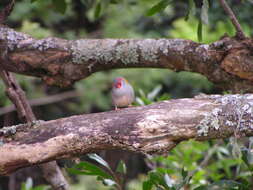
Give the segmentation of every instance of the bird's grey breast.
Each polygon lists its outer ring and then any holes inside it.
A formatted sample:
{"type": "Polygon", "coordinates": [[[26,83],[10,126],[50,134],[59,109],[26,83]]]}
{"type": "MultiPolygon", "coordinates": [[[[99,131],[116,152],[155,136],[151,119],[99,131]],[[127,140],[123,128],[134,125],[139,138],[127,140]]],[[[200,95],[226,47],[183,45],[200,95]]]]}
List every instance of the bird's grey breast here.
{"type": "Polygon", "coordinates": [[[121,106],[127,106],[131,104],[134,100],[134,91],[132,87],[130,87],[132,86],[127,84],[122,88],[114,88],[112,91],[112,98],[114,105],[121,106]]]}

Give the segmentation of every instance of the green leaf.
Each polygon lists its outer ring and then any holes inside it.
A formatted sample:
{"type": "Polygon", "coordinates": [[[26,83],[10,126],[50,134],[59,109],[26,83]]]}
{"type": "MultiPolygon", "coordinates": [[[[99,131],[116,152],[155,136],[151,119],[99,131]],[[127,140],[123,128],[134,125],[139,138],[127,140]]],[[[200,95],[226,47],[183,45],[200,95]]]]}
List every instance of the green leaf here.
{"type": "Polygon", "coordinates": [[[161,174],[157,172],[153,171],[151,172],[149,172],[149,174],[150,182],[157,186],[157,185],[161,185],[163,187],[167,190],[167,189],[169,190],[170,188],[167,184],[164,178],[164,175],[161,174]]]}
{"type": "Polygon", "coordinates": [[[150,181],[144,181],[142,185],[142,189],[145,190],[151,190],[153,186],[153,183],[150,181]]]}
{"type": "Polygon", "coordinates": [[[220,181],[212,183],[211,185],[208,185],[208,190],[216,190],[220,189],[225,190],[234,190],[247,188],[242,184],[232,180],[220,180],[220,181]]]}
{"type": "Polygon", "coordinates": [[[150,100],[154,100],[154,99],[159,93],[162,89],[162,86],[161,85],[157,85],[152,91],[147,94],[147,98],[150,100]]]}
{"type": "Polygon", "coordinates": [[[242,159],[244,162],[248,167],[252,172],[253,170],[253,152],[252,154],[251,149],[243,148],[241,150],[242,155],[242,159]]]}
{"type": "Polygon", "coordinates": [[[181,174],[184,180],[188,175],[188,171],[183,168],[182,169],[181,174]]]}
{"type": "Polygon", "coordinates": [[[112,4],[116,4],[120,3],[120,0],[110,0],[111,5],[112,4]]]}
{"type": "Polygon", "coordinates": [[[188,3],[188,10],[186,15],[185,18],[186,22],[188,20],[190,16],[194,16],[196,13],[196,6],[194,0],[189,0],[188,3]]]}
{"type": "Polygon", "coordinates": [[[157,13],[162,11],[168,6],[171,1],[169,0],[161,0],[160,2],[156,4],[148,10],[146,14],[147,16],[151,16],[157,13]]]}
{"type": "Polygon", "coordinates": [[[79,175],[93,175],[89,173],[91,172],[82,171],[78,169],[72,168],[67,168],[67,171],[72,174],[79,175]]]}
{"type": "Polygon", "coordinates": [[[33,3],[39,0],[31,0],[31,3],[33,3]]]}
{"type": "Polygon", "coordinates": [[[193,190],[207,190],[207,186],[206,185],[202,185],[200,186],[199,186],[193,190]]]}
{"type": "Polygon", "coordinates": [[[94,15],[94,16],[96,19],[100,17],[101,13],[101,9],[102,7],[101,2],[98,2],[95,8],[94,15]]]}
{"type": "Polygon", "coordinates": [[[90,159],[94,160],[100,164],[111,170],[111,169],[107,162],[102,158],[96,154],[87,154],[87,155],[90,159]]]}
{"type": "Polygon", "coordinates": [[[21,190],[26,190],[25,183],[22,183],[21,186],[21,190]]]}
{"type": "Polygon", "coordinates": [[[204,24],[208,24],[209,21],[207,20],[209,20],[208,15],[209,4],[208,0],[203,0],[203,3],[201,9],[201,19],[204,24]]]}
{"type": "Polygon", "coordinates": [[[156,101],[160,101],[167,100],[171,99],[170,95],[166,93],[162,95],[163,96],[158,97],[156,101]]]}
{"type": "Polygon", "coordinates": [[[121,174],[126,174],[127,171],[125,163],[121,160],[120,161],[117,166],[116,172],[123,173],[121,174]]]}
{"type": "Polygon", "coordinates": [[[47,187],[43,185],[39,185],[41,186],[37,186],[32,189],[34,190],[43,190],[47,187]]]}
{"type": "Polygon", "coordinates": [[[109,174],[104,171],[104,170],[97,166],[88,162],[84,161],[83,161],[78,164],[73,167],[75,168],[69,168],[67,169],[70,173],[80,175],[89,175],[100,176],[104,178],[112,179],[113,177],[109,174]]]}
{"type": "Polygon", "coordinates": [[[201,42],[202,40],[202,22],[203,21],[199,20],[197,31],[198,41],[201,42]]]}
{"type": "Polygon", "coordinates": [[[64,0],[53,0],[53,3],[56,11],[63,14],[65,13],[67,6],[66,1],[64,0]]]}
{"type": "Polygon", "coordinates": [[[248,159],[247,160],[248,149],[246,148],[242,148],[241,151],[242,155],[242,159],[245,163],[248,167],[249,166],[248,159]]]}

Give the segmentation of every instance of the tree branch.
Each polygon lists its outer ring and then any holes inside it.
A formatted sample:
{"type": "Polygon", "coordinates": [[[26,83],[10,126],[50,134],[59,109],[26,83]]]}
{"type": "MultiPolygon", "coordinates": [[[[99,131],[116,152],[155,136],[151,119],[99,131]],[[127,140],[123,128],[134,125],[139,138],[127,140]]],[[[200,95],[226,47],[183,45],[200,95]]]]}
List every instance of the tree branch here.
{"type": "Polygon", "coordinates": [[[7,18],[10,14],[14,6],[15,2],[15,0],[10,0],[9,4],[4,7],[3,10],[0,11],[0,24],[3,24],[6,20],[7,18]]]}
{"type": "Polygon", "coordinates": [[[24,92],[18,84],[12,74],[3,70],[0,70],[0,75],[4,82],[6,86],[6,92],[11,101],[13,102],[17,109],[19,117],[21,121],[26,121],[29,123],[30,123],[35,120],[36,120],[31,108],[29,104],[26,100],[25,94],[24,92]]]}
{"type": "Polygon", "coordinates": [[[119,68],[142,67],[151,68],[149,67],[171,69],[175,71],[188,71],[200,73],[204,75],[215,84],[227,90],[231,90],[237,92],[253,92],[253,55],[253,42],[250,38],[242,41],[228,37],[209,45],[197,43],[189,40],[175,39],[161,39],[157,40],[153,39],[134,40],[128,39],[84,39],[69,41],[57,38],[48,38],[37,40],[29,36],[5,27],[0,27],[0,40],[6,41],[9,51],[7,56],[8,60],[3,66],[6,70],[18,73],[40,77],[48,84],[57,84],[61,86],[67,86],[78,80],[85,78],[98,71],[119,68]]]}
{"type": "Polygon", "coordinates": [[[221,5],[226,13],[229,17],[236,30],[236,34],[237,32],[236,36],[240,39],[244,39],[246,38],[245,34],[244,34],[240,24],[232,10],[227,3],[226,0],[219,0],[221,5]]]}
{"type": "Polygon", "coordinates": [[[154,153],[164,153],[168,151],[181,141],[190,139],[203,140],[233,136],[235,130],[242,136],[253,136],[253,130],[252,126],[253,118],[253,110],[251,109],[253,104],[253,95],[248,94],[244,95],[227,95],[199,96],[192,99],[178,99],[156,103],[152,105],[128,108],[122,110],[76,116],[49,121],[37,121],[29,130],[25,124],[0,129],[0,139],[3,145],[0,148],[0,174],[7,174],[17,169],[35,164],[46,162],[57,159],[65,158],[101,150],[117,149],[126,150],[151,154],[154,153]]]}

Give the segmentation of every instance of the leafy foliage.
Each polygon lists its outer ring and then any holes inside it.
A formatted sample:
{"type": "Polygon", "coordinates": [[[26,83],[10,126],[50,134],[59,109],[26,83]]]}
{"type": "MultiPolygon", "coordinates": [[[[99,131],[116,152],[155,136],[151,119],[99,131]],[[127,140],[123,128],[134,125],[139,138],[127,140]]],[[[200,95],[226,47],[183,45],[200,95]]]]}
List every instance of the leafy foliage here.
{"type": "Polygon", "coordinates": [[[168,6],[171,1],[172,0],[161,0],[160,2],[156,4],[151,8],[147,11],[147,15],[150,16],[151,16],[157,13],[162,11],[168,6]]]}
{"type": "Polygon", "coordinates": [[[92,163],[84,161],[83,161],[78,164],[77,164],[72,168],[68,168],[68,170],[71,174],[82,175],[89,175],[96,176],[98,181],[102,181],[102,183],[106,186],[111,186],[117,189],[121,190],[123,187],[123,178],[119,175],[116,173],[118,172],[122,174],[126,174],[126,167],[123,161],[120,161],[115,172],[111,169],[108,163],[99,156],[96,154],[88,154],[88,156],[91,160],[95,161],[100,165],[104,167],[102,168],[101,168],[92,163]]]}
{"type": "MultiPolygon", "coordinates": [[[[190,39],[194,41],[198,41],[198,36],[196,33],[196,28],[199,27],[199,23],[201,23],[201,25],[202,29],[197,32],[202,32],[203,36],[202,42],[205,43],[210,43],[219,40],[220,36],[224,35],[225,30],[226,32],[229,36],[233,36],[235,34],[235,30],[230,22],[224,22],[220,21],[216,23],[214,31],[211,27],[204,25],[203,26],[201,21],[196,19],[191,19],[186,22],[182,17],[181,19],[175,20],[172,24],[174,28],[170,30],[169,35],[174,38],[177,38],[190,39]]],[[[251,32],[247,25],[242,25],[242,26],[244,30],[245,34],[250,35],[251,32]]]]}

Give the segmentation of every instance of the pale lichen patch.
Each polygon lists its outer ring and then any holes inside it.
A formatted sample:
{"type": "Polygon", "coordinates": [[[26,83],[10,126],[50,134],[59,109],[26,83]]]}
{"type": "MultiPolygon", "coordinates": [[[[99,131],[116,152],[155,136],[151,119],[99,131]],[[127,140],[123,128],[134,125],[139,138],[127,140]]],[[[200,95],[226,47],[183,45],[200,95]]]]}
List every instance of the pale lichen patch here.
{"type": "Polygon", "coordinates": [[[58,38],[48,37],[50,38],[47,38],[35,41],[34,42],[32,45],[32,48],[39,49],[37,50],[44,51],[50,49],[58,48],[57,47],[57,43],[54,41],[58,38]]]}
{"type": "Polygon", "coordinates": [[[212,129],[219,130],[220,126],[219,117],[219,115],[222,111],[222,109],[218,108],[214,108],[211,112],[211,113],[206,114],[204,117],[197,126],[198,131],[197,132],[198,136],[207,136],[210,129],[212,129]]]}
{"type": "Polygon", "coordinates": [[[80,40],[77,40],[73,42],[70,48],[72,52],[72,59],[73,63],[80,64],[87,64],[87,62],[92,60],[96,62],[102,62],[106,64],[111,61],[112,61],[113,57],[114,46],[116,45],[117,41],[112,39],[101,40],[93,39],[91,40],[84,39],[80,40]]]}
{"type": "Polygon", "coordinates": [[[209,99],[213,99],[215,103],[219,105],[219,107],[214,109],[211,113],[206,114],[204,118],[197,127],[198,129],[198,135],[200,136],[204,136],[208,135],[209,130],[212,129],[218,130],[221,125],[225,126],[230,127],[237,131],[242,132],[246,130],[253,129],[253,96],[251,95],[246,94],[246,95],[235,94],[233,95],[225,95],[223,96],[219,95],[215,95],[209,96],[209,99]]]}
{"type": "Polygon", "coordinates": [[[133,64],[138,63],[139,57],[138,50],[138,46],[134,41],[128,40],[130,41],[123,41],[116,46],[115,53],[115,59],[125,64],[125,65],[129,64],[133,64]]]}
{"type": "Polygon", "coordinates": [[[186,40],[180,39],[171,39],[173,40],[164,39],[165,42],[166,40],[166,46],[176,52],[182,54],[184,54],[185,50],[189,51],[187,50],[190,48],[186,49],[189,46],[190,41],[187,41],[189,42],[188,44],[186,40]]]}
{"type": "Polygon", "coordinates": [[[25,40],[29,38],[31,38],[31,37],[25,34],[18,32],[17,32],[14,30],[9,28],[1,27],[0,28],[0,40],[7,41],[8,41],[8,49],[10,50],[14,50],[14,49],[19,42],[23,40],[25,40]]]}
{"type": "Polygon", "coordinates": [[[157,40],[149,39],[145,39],[147,40],[139,41],[138,40],[138,45],[140,50],[140,54],[143,60],[144,59],[145,61],[154,62],[158,62],[159,54],[158,56],[160,46],[159,45],[158,41],[157,40]]]}
{"type": "Polygon", "coordinates": [[[15,134],[17,131],[17,129],[24,126],[24,124],[19,124],[17,125],[9,126],[1,128],[0,131],[0,135],[6,136],[10,136],[15,134]]]}
{"type": "Polygon", "coordinates": [[[204,56],[202,56],[204,60],[204,61],[208,61],[206,60],[211,56],[208,56],[208,51],[210,46],[207,44],[201,44],[203,45],[199,45],[196,49],[195,51],[199,53],[199,54],[204,56]]]}

